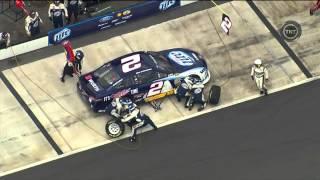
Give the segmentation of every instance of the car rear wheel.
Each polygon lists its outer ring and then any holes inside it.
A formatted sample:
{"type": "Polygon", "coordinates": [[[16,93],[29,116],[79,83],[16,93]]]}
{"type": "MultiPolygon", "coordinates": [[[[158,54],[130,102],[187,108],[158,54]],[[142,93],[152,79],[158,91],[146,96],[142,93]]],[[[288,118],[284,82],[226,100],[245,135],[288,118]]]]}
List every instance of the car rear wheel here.
{"type": "Polygon", "coordinates": [[[220,98],[221,88],[220,86],[212,85],[209,92],[209,103],[215,105],[219,103],[220,98]]]}
{"type": "Polygon", "coordinates": [[[117,120],[113,119],[108,121],[105,127],[105,130],[108,135],[109,136],[113,138],[116,138],[120,136],[124,133],[125,127],[123,123],[117,120]]]}

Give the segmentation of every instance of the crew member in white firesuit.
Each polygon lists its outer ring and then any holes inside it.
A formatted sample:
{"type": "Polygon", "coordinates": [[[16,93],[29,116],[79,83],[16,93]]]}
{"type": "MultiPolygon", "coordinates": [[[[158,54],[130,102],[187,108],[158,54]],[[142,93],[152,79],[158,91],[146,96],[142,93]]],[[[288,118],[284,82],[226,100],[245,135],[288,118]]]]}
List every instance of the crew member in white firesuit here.
{"type": "Polygon", "coordinates": [[[74,22],[77,22],[78,21],[78,17],[80,8],[80,6],[82,3],[82,1],[80,0],[65,0],[64,3],[67,8],[68,13],[67,24],[70,24],[71,23],[71,19],[73,15],[74,17],[74,22]]]}
{"type": "Polygon", "coordinates": [[[127,124],[132,128],[132,132],[131,136],[129,140],[132,142],[135,142],[136,138],[137,129],[141,128],[149,124],[150,125],[155,129],[153,130],[157,130],[157,127],[153,122],[147,115],[140,112],[140,110],[135,103],[132,102],[130,98],[124,97],[120,97],[122,98],[115,98],[112,102],[111,104],[112,108],[110,108],[110,114],[118,119],[120,119],[122,123],[126,123],[127,124]]]}
{"type": "Polygon", "coordinates": [[[252,80],[254,80],[258,89],[260,90],[260,94],[263,94],[268,95],[268,92],[265,83],[268,79],[269,77],[267,68],[263,65],[261,59],[256,59],[254,62],[254,64],[251,69],[251,76],[252,80]]]}
{"type": "Polygon", "coordinates": [[[187,77],[182,79],[181,78],[181,83],[177,89],[176,92],[176,96],[178,101],[180,102],[182,97],[187,97],[185,104],[185,107],[191,109],[194,103],[198,103],[201,105],[198,109],[198,111],[199,111],[203,110],[206,106],[206,102],[204,94],[204,86],[203,82],[199,76],[195,75],[191,75],[187,77]]]}
{"type": "Polygon", "coordinates": [[[54,0],[54,2],[50,4],[48,12],[49,19],[53,21],[54,28],[56,28],[63,27],[64,23],[64,18],[68,18],[68,13],[66,8],[64,4],[63,4],[58,0],[54,0]]]}
{"type": "Polygon", "coordinates": [[[34,36],[40,33],[40,23],[44,23],[43,22],[38,13],[39,12],[37,12],[33,10],[32,9],[27,17],[26,16],[25,23],[25,29],[28,36],[34,36]]]}
{"type": "Polygon", "coordinates": [[[10,33],[6,32],[0,32],[0,49],[6,48],[10,46],[10,41],[11,43],[10,38],[10,33]]]}

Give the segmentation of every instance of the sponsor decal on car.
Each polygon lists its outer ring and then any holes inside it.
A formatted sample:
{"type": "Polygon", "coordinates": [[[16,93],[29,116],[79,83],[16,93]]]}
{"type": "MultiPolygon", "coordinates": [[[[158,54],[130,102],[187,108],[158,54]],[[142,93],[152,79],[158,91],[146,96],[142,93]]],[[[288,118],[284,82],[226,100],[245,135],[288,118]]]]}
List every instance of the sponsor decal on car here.
{"type": "Polygon", "coordinates": [[[168,9],[173,6],[176,2],[175,0],[164,0],[164,1],[160,3],[159,8],[159,10],[164,11],[168,9]]]}
{"type": "Polygon", "coordinates": [[[112,95],[111,94],[111,98],[119,98],[126,95],[130,92],[130,87],[129,89],[125,89],[118,92],[112,95]]]}
{"type": "Polygon", "coordinates": [[[65,28],[63,29],[54,35],[54,42],[59,42],[65,39],[71,35],[71,30],[67,28],[65,28]]]}
{"type": "Polygon", "coordinates": [[[174,89],[173,89],[171,90],[170,90],[166,92],[162,93],[152,96],[145,98],[145,102],[149,102],[154,100],[162,98],[166,96],[174,94],[174,89]]]}
{"type": "Polygon", "coordinates": [[[106,16],[105,16],[100,19],[99,18],[99,23],[104,23],[109,21],[114,17],[112,15],[108,15],[106,16]]]}
{"type": "Polygon", "coordinates": [[[100,91],[100,89],[96,83],[91,79],[88,80],[88,81],[90,85],[94,88],[95,91],[100,91]]]}
{"type": "Polygon", "coordinates": [[[171,51],[170,53],[169,51],[168,57],[172,60],[178,64],[182,66],[189,66],[193,65],[195,61],[193,57],[190,56],[184,52],[180,51],[171,51]]]}

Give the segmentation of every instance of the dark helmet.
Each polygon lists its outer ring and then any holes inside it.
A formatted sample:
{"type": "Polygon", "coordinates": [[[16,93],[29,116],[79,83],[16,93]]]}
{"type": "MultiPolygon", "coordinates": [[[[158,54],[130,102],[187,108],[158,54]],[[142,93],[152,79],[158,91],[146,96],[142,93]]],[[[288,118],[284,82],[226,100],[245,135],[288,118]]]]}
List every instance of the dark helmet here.
{"type": "Polygon", "coordinates": [[[134,104],[130,98],[126,97],[121,97],[119,101],[120,102],[122,106],[131,111],[135,108],[134,105],[134,104]]]}
{"type": "Polygon", "coordinates": [[[75,53],[75,55],[76,59],[81,60],[83,59],[84,55],[84,54],[81,50],[77,50],[75,53]]]}
{"type": "Polygon", "coordinates": [[[34,18],[36,15],[36,11],[32,10],[30,12],[30,17],[34,18]]]}
{"type": "Polygon", "coordinates": [[[201,78],[197,75],[193,74],[191,75],[189,75],[189,79],[194,83],[201,82],[201,78]]]}
{"type": "Polygon", "coordinates": [[[3,32],[2,35],[2,39],[7,39],[9,34],[7,32],[3,32]]]}
{"type": "Polygon", "coordinates": [[[60,0],[54,0],[54,4],[57,5],[61,4],[60,3],[60,0]]]}

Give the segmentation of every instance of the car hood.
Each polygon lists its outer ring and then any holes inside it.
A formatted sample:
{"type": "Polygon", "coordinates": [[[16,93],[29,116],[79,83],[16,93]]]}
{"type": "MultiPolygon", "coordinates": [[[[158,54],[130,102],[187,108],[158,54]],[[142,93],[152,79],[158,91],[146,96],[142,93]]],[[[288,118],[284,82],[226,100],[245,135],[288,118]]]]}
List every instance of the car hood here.
{"type": "Polygon", "coordinates": [[[178,48],[174,48],[176,49],[172,49],[159,52],[168,59],[171,65],[172,65],[176,72],[180,72],[180,73],[185,71],[199,67],[206,67],[206,65],[205,61],[201,58],[197,52],[188,49],[178,48]]]}

